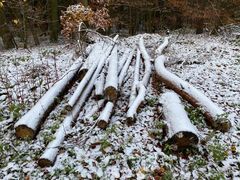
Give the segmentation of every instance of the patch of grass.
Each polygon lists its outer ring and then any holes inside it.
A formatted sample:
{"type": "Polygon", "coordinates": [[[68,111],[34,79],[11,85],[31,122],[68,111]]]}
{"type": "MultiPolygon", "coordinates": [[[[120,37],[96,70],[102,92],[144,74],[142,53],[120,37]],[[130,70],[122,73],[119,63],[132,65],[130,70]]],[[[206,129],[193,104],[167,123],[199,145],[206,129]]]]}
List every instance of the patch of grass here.
{"type": "Polygon", "coordinates": [[[147,98],[146,101],[148,106],[153,107],[155,107],[157,105],[158,99],[156,98],[147,98]]]}
{"type": "Polygon", "coordinates": [[[208,146],[208,149],[213,158],[213,159],[215,162],[219,162],[224,160],[228,157],[228,153],[225,147],[222,145],[218,143],[214,144],[212,144],[208,146]]]}
{"type": "Polygon", "coordinates": [[[134,168],[135,167],[137,162],[139,159],[140,158],[134,157],[130,157],[127,159],[127,163],[130,169],[134,168]]]}
{"type": "Polygon", "coordinates": [[[164,174],[162,178],[164,180],[170,180],[175,179],[173,177],[173,173],[169,170],[167,170],[164,174]]]}
{"type": "Polygon", "coordinates": [[[190,171],[192,171],[205,166],[206,164],[207,166],[207,161],[201,157],[197,157],[197,158],[193,160],[193,161],[189,163],[189,167],[190,171]]]}
{"type": "Polygon", "coordinates": [[[19,119],[21,115],[21,111],[25,108],[25,105],[23,104],[10,104],[9,107],[9,111],[12,116],[12,117],[14,120],[19,119]]]}
{"type": "Polygon", "coordinates": [[[108,140],[104,139],[100,141],[100,149],[103,153],[105,149],[112,146],[112,145],[108,140]]]}
{"type": "Polygon", "coordinates": [[[212,171],[210,172],[211,174],[209,178],[211,180],[225,180],[226,179],[223,172],[216,171],[212,171]]]}
{"type": "Polygon", "coordinates": [[[203,125],[204,123],[204,116],[200,108],[189,107],[185,107],[186,112],[187,111],[189,119],[195,124],[199,125],[203,125]]]}

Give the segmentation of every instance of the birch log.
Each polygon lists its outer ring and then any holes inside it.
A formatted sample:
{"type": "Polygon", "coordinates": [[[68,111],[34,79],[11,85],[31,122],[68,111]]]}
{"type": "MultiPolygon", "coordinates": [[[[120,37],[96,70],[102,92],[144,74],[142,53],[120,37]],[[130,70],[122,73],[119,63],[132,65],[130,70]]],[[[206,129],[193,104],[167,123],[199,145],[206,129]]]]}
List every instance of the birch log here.
{"type": "Polygon", "coordinates": [[[107,47],[103,45],[105,44],[103,43],[97,42],[93,47],[93,48],[90,53],[83,65],[80,69],[79,72],[79,79],[82,80],[84,76],[85,76],[87,72],[92,66],[95,62],[99,60],[99,57],[96,55],[99,54],[107,47]]]}
{"type": "Polygon", "coordinates": [[[168,138],[167,142],[172,144],[177,145],[178,148],[192,146],[190,145],[195,145],[199,142],[198,133],[198,132],[196,128],[191,122],[188,117],[183,105],[182,106],[181,101],[179,97],[176,93],[172,92],[166,92],[161,96],[160,100],[160,104],[162,104],[163,110],[163,114],[167,122],[168,128],[168,138]]]}
{"type": "MultiPolygon", "coordinates": [[[[103,66],[105,61],[110,54],[115,45],[116,41],[118,37],[118,34],[114,39],[112,44],[105,50],[107,51],[102,52],[100,56],[100,60],[94,63],[90,69],[88,71],[82,80],[79,84],[76,90],[69,100],[68,105],[66,107],[67,110],[71,110],[81,95],[85,87],[93,75],[94,72],[97,71],[98,71],[97,77],[103,68],[95,70],[97,69],[95,68],[100,66],[97,65],[101,64],[101,66],[103,66]]],[[[96,80],[96,77],[94,81],[96,80]]]]}
{"type": "Polygon", "coordinates": [[[54,108],[58,101],[58,98],[62,96],[71,86],[76,80],[76,76],[82,64],[78,62],[73,64],[68,72],[64,74],[60,80],[52,86],[38,102],[15,124],[15,133],[18,138],[27,139],[33,139],[37,133],[42,123],[54,108]]]}
{"type": "Polygon", "coordinates": [[[98,119],[98,124],[97,124],[99,128],[104,129],[106,129],[107,125],[108,126],[110,118],[111,115],[114,107],[114,103],[112,102],[107,102],[107,104],[105,106],[98,119]]]}
{"type": "Polygon", "coordinates": [[[139,82],[139,78],[140,62],[140,51],[141,50],[137,49],[137,54],[135,66],[134,71],[133,83],[132,85],[130,97],[129,102],[129,106],[127,107],[130,107],[135,99],[136,99],[137,93],[137,85],[139,82]]]}
{"type": "Polygon", "coordinates": [[[105,73],[105,68],[104,68],[96,80],[94,87],[95,85],[95,99],[98,100],[103,99],[104,97],[104,89],[105,79],[105,75],[106,71],[105,73]]]}
{"type": "Polygon", "coordinates": [[[127,123],[128,125],[132,125],[135,121],[136,118],[135,117],[137,113],[137,110],[140,105],[144,100],[145,95],[146,91],[146,89],[142,82],[141,81],[138,85],[138,94],[137,96],[131,105],[127,112],[127,123]]]}
{"type": "Polygon", "coordinates": [[[112,53],[109,58],[108,72],[106,78],[106,82],[104,92],[105,97],[108,101],[115,102],[117,100],[118,92],[118,56],[117,47],[115,47],[112,52],[112,53]]]}
{"type": "Polygon", "coordinates": [[[94,73],[91,79],[84,90],[77,102],[74,106],[72,110],[68,114],[60,127],[56,132],[54,136],[54,140],[49,143],[46,149],[43,154],[40,158],[38,162],[38,165],[41,167],[51,166],[54,165],[59,149],[65,138],[67,132],[71,127],[72,122],[78,118],[80,112],[82,107],[90,94],[94,86],[95,81],[100,72],[103,67],[104,63],[104,60],[103,62],[99,64],[97,69],[94,73]]]}
{"type": "Polygon", "coordinates": [[[119,75],[118,83],[119,87],[121,87],[123,83],[124,79],[126,75],[126,73],[128,69],[134,55],[136,48],[134,48],[129,55],[128,58],[125,63],[123,67],[122,68],[122,69],[119,75]]]}
{"type": "Polygon", "coordinates": [[[156,53],[158,56],[162,55],[163,50],[168,46],[169,41],[169,37],[165,37],[164,42],[160,45],[156,51],[156,53]]]}
{"type": "Polygon", "coordinates": [[[118,76],[120,74],[121,70],[126,62],[126,59],[127,61],[129,54],[130,56],[131,50],[127,48],[124,52],[120,59],[119,58],[118,69],[118,76]]]}
{"type": "Polygon", "coordinates": [[[205,116],[206,123],[212,127],[212,128],[225,132],[229,130],[231,126],[230,122],[225,115],[224,111],[214,103],[200,91],[190,84],[188,82],[184,81],[172,73],[167,70],[164,65],[165,60],[166,62],[166,57],[162,55],[155,60],[155,68],[157,73],[159,77],[165,84],[168,88],[172,89],[186,100],[195,107],[199,107],[203,112],[205,116]]]}

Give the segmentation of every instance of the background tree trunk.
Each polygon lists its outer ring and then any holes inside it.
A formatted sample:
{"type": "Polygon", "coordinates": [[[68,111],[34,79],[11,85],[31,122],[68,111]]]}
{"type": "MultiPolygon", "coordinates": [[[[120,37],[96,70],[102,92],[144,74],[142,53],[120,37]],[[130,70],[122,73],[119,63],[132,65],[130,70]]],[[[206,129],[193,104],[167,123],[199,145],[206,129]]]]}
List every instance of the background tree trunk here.
{"type": "Polygon", "coordinates": [[[4,12],[4,8],[2,7],[0,7],[0,35],[2,38],[4,46],[4,48],[8,49],[13,48],[15,47],[14,40],[10,30],[7,24],[6,18],[4,12]]]}
{"type": "Polygon", "coordinates": [[[49,14],[49,18],[50,22],[49,23],[50,37],[50,41],[53,42],[57,42],[58,40],[59,21],[58,12],[58,0],[49,0],[48,2],[49,14]]]}

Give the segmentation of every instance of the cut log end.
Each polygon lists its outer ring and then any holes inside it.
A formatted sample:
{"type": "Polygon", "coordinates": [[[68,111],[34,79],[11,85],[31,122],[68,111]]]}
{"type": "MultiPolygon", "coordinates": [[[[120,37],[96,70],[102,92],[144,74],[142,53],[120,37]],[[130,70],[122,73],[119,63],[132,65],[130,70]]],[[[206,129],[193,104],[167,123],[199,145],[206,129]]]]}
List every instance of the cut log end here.
{"type": "Polygon", "coordinates": [[[79,78],[79,81],[81,81],[85,75],[87,73],[88,69],[81,69],[78,74],[79,78]]]}
{"type": "Polygon", "coordinates": [[[107,100],[112,102],[116,102],[117,98],[118,95],[117,90],[116,88],[109,86],[111,87],[108,87],[106,88],[104,93],[107,100]]]}
{"type": "Polygon", "coordinates": [[[199,141],[199,139],[196,134],[195,134],[191,132],[185,131],[181,131],[183,132],[179,132],[173,135],[168,141],[171,145],[172,144],[177,145],[178,148],[182,148],[189,147],[195,145],[197,145],[199,141]]]}
{"type": "Polygon", "coordinates": [[[20,125],[15,128],[15,133],[18,138],[25,139],[33,139],[35,137],[35,133],[34,130],[25,125],[20,125]]]}
{"type": "Polygon", "coordinates": [[[41,168],[53,166],[54,164],[55,163],[49,160],[50,159],[41,158],[38,160],[38,164],[41,168]]]}
{"type": "Polygon", "coordinates": [[[133,117],[127,117],[126,122],[128,126],[132,126],[136,121],[137,120],[133,117]]]}
{"type": "Polygon", "coordinates": [[[108,125],[108,124],[109,123],[104,120],[99,120],[98,125],[98,127],[102,129],[106,129],[108,125]]]}

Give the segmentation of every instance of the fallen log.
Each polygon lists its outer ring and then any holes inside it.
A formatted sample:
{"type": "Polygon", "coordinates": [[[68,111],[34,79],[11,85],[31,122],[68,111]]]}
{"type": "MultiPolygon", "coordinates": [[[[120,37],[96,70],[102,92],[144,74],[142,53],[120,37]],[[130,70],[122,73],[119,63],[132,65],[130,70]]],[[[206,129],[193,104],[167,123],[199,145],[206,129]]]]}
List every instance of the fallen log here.
{"type": "Polygon", "coordinates": [[[136,98],[137,94],[137,85],[139,82],[139,78],[140,62],[140,51],[141,50],[137,49],[137,53],[135,66],[134,71],[133,83],[132,85],[131,92],[129,100],[129,104],[128,107],[130,107],[136,98]]]}
{"type": "MultiPolygon", "coordinates": [[[[113,42],[106,50],[107,51],[101,52],[100,60],[94,63],[88,71],[82,80],[79,84],[76,90],[69,100],[68,105],[66,107],[67,110],[71,110],[74,106],[81,95],[84,89],[89,81],[93,75],[95,71],[99,71],[98,72],[97,76],[101,71],[105,61],[110,54],[115,45],[116,41],[118,37],[118,36],[119,35],[115,36],[113,42]],[[100,67],[99,64],[101,64],[101,69],[97,69],[95,68],[100,67]]],[[[96,80],[96,77],[94,81],[96,80]]]]}
{"type": "Polygon", "coordinates": [[[118,92],[118,56],[117,47],[115,47],[112,52],[112,53],[109,58],[108,72],[106,78],[106,82],[104,92],[105,97],[108,101],[115,102],[117,100],[118,92]]]}
{"type": "Polygon", "coordinates": [[[162,82],[169,88],[173,90],[186,100],[193,106],[201,109],[205,116],[206,123],[213,128],[221,131],[224,132],[228,131],[230,129],[231,125],[230,121],[224,116],[226,115],[224,111],[214,103],[200,91],[190,84],[188,82],[184,81],[177,76],[167,70],[164,65],[166,58],[165,56],[161,55],[155,61],[155,68],[158,75],[162,82]]]}
{"type": "Polygon", "coordinates": [[[130,105],[128,110],[127,113],[127,117],[126,121],[128,125],[131,125],[135,123],[136,119],[137,110],[140,105],[144,100],[144,99],[146,92],[147,85],[148,85],[152,70],[151,69],[151,58],[147,52],[143,41],[143,37],[141,37],[139,41],[139,48],[144,60],[144,75],[142,80],[138,85],[137,95],[135,99],[133,101],[133,97],[130,96],[131,105],[130,105]]]}
{"type": "Polygon", "coordinates": [[[38,161],[38,165],[41,167],[46,167],[54,165],[59,149],[65,138],[67,134],[66,135],[67,132],[71,127],[72,122],[76,120],[78,117],[82,107],[86,101],[92,90],[94,86],[95,81],[98,75],[104,64],[103,60],[98,66],[97,70],[94,73],[92,77],[78,100],[75,104],[73,108],[68,114],[60,127],[56,132],[54,135],[54,140],[49,143],[46,149],[43,154],[38,161]]]}
{"type": "Polygon", "coordinates": [[[167,133],[168,138],[167,143],[169,143],[177,146],[178,148],[187,147],[198,144],[199,140],[198,136],[198,132],[195,126],[190,121],[178,95],[176,93],[172,92],[166,92],[161,96],[160,100],[160,104],[162,105],[164,117],[167,123],[168,129],[168,135],[167,133]]]}
{"type": "Polygon", "coordinates": [[[98,54],[103,51],[106,47],[105,48],[104,43],[97,42],[96,44],[95,42],[95,44],[86,60],[82,66],[79,71],[79,79],[82,80],[85,75],[86,75],[87,71],[91,68],[94,63],[100,59],[97,56],[96,58],[96,54],[98,54]]]}
{"type": "Polygon", "coordinates": [[[59,98],[67,92],[67,91],[71,86],[77,79],[76,78],[79,70],[81,66],[81,62],[77,62],[72,65],[69,71],[62,76],[60,80],[53,85],[43,96],[20,120],[18,120],[14,127],[15,129],[15,133],[18,138],[27,139],[33,139],[37,133],[42,123],[54,108],[58,102],[58,98],[59,98]]]}
{"type": "Polygon", "coordinates": [[[157,48],[156,53],[158,56],[162,55],[163,50],[168,46],[169,41],[169,37],[165,37],[164,42],[157,48]]]}
{"type": "Polygon", "coordinates": [[[121,87],[123,83],[125,76],[131,62],[135,52],[136,48],[134,48],[129,55],[123,67],[122,68],[122,69],[119,75],[118,83],[119,87],[121,87]]]}
{"type": "Polygon", "coordinates": [[[112,113],[114,107],[114,103],[112,102],[107,102],[107,104],[105,106],[98,119],[98,124],[97,124],[99,128],[103,129],[107,129],[105,128],[108,126],[110,117],[112,113]]]}
{"type": "Polygon", "coordinates": [[[143,37],[141,37],[139,43],[139,48],[143,57],[144,61],[144,75],[142,81],[143,85],[146,87],[147,87],[151,74],[152,70],[151,69],[151,58],[147,52],[143,41],[143,37]]]}
{"type": "Polygon", "coordinates": [[[136,118],[135,117],[137,113],[137,110],[140,105],[144,100],[145,95],[146,91],[146,89],[142,82],[141,81],[138,85],[137,90],[138,88],[138,94],[137,96],[131,105],[127,112],[127,123],[128,125],[132,125],[135,121],[136,118]]]}
{"type": "Polygon", "coordinates": [[[121,58],[119,59],[118,68],[118,76],[120,74],[121,70],[126,62],[126,60],[127,60],[129,55],[130,55],[131,52],[130,49],[126,49],[123,54],[121,58]]]}
{"type": "Polygon", "coordinates": [[[96,80],[94,87],[95,85],[95,99],[99,100],[104,98],[104,92],[105,76],[105,70],[104,68],[96,80]]]}

